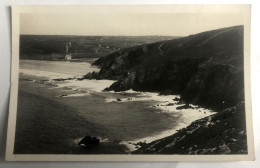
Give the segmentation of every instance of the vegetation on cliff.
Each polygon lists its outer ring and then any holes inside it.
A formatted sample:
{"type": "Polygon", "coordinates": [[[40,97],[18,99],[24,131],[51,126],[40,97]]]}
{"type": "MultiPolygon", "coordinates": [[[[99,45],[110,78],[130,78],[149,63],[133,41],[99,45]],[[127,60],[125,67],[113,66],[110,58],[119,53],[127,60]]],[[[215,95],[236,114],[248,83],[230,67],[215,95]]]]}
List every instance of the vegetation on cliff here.
{"type": "Polygon", "coordinates": [[[113,53],[96,61],[94,64],[100,66],[100,72],[86,74],[84,78],[107,79],[118,80],[105,90],[123,91],[131,89],[139,91],[155,91],[164,94],[179,94],[182,102],[191,103],[214,109],[219,112],[213,115],[196,121],[186,128],[180,130],[175,134],[144,145],[133,154],[140,154],[154,153],[161,154],[243,154],[247,152],[244,97],[243,30],[243,26],[235,26],[201,33],[181,38],[133,47],[113,53]]]}
{"type": "Polygon", "coordinates": [[[94,65],[100,66],[101,70],[97,73],[93,72],[85,75],[85,78],[106,79],[118,80],[108,88],[106,90],[122,91],[130,89],[142,91],[158,91],[164,94],[180,94],[182,99],[188,102],[211,107],[217,109],[224,109],[235,105],[239,102],[244,100],[243,63],[243,26],[235,26],[201,33],[181,38],[128,48],[124,50],[113,53],[94,62],[94,65]]]}

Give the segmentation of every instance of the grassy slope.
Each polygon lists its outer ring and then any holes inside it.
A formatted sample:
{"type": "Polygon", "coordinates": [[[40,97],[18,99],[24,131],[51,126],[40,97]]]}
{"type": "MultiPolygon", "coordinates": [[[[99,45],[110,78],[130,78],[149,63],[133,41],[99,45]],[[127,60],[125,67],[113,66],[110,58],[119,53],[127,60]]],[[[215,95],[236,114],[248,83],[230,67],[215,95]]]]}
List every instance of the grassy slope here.
{"type": "Polygon", "coordinates": [[[125,57],[124,53],[130,54],[130,53],[139,48],[143,49],[144,47],[148,47],[137,59],[137,64],[133,67],[136,67],[139,63],[140,67],[149,67],[154,66],[158,67],[166,62],[173,61],[180,59],[187,58],[204,58],[208,59],[214,57],[212,61],[213,63],[222,64],[228,63],[237,67],[242,67],[242,64],[238,64],[235,60],[237,59],[241,59],[243,55],[243,26],[236,26],[201,33],[181,38],[154,43],[125,49],[120,52],[120,55],[116,52],[112,54],[106,58],[103,58],[96,62],[97,65],[105,64],[107,65],[114,59],[118,57],[125,57]],[[205,44],[202,42],[206,42],[205,44]]]}

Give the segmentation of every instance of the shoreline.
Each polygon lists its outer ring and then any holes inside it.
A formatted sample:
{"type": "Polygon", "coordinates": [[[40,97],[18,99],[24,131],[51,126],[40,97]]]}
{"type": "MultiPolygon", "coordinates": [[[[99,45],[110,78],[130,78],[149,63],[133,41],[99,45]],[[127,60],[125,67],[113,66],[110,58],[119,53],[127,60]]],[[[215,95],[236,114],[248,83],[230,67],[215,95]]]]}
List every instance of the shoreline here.
{"type": "Polygon", "coordinates": [[[27,61],[25,60],[34,61],[43,61],[58,62],[73,62],[82,63],[86,62],[91,64],[95,62],[95,61],[99,59],[98,57],[95,57],[91,58],[84,58],[72,59],[68,61],[69,60],[59,59],[31,59],[33,58],[29,59],[21,58],[20,61],[27,61]]]}
{"type": "Polygon", "coordinates": [[[244,102],[240,102],[236,106],[230,107],[217,113],[207,117],[194,121],[189,125],[179,130],[174,134],[165,137],[151,142],[151,143],[144,144],[139,148],[130,154],[183,154],[194,155],[217,154],[248,154],[247,143],[247,136],[244,115],[245,110],[244,107],[245,106],[244,102]],[[238,121],[241,124],[237,124],[238,121]]]}
{"type": "MultiPolygon", "coordinates": [[[[151,107],[161,111],[158,113],[162,113],[168,114],[171,116],[177,115],[175,114],[178,113],[182,116],[177,125],[172,128],[153,135],[131,141],[123,141],[119,144],[123,144],[126,145],[129,150],[129,152],[133,152],[141,147],[141,144],[145,144],[162,139],[175,134],[179,131],[178,130],[187,128],[190,124],[194,122],[212,115],[216,114],[217,112],[195,105],[190,104],[188,105],[192,108],[185,109],[181,109],[177,110],[177,108],[182,106],[186,104],[184,103],[179,103],[179,101],[173,101],[180,96],[176,95],[159,95],[159,93],[155,92],[137,92],[137,93],[142,93],[143,95],[147,94],[151,96],[152,98],[156,100],[162,99],[165,101],[163,102],[158,102],[154,105],[151,107]],[[160,97],[160,98],[156,98],[156,97],[160,97]]],[[[136,92],[137,91],[129,90],[127,91],[122,92],[125,93],[129,93],[128,92],[132,93],[136,93],[136,92]]],[[[129,101],[138,101],[138,97],[137,100],[132,99],[129,101]]],[[[121,100],[122,103],[129,100],[125,99],[127,100],[121,100]]]]}
{"type": "MultiPolygon", "coordinates": [[[[140,138],[132,138],[135,140],[123,140],[118,143],[119,146],[124,144],[128,148],[126,152],[132,152],[135,148],[135,144],[141,141],[142,142],[146,140],[146,143],[148,143],[173,134],[179,129],[186,127],[192,122],[212,114],[209,109],[207,114],[196,112],[197,110],[191,111],[190,113],[191,109],[186,109],[178,110],[175,108],[184,105],[182,104],[178,104],[178,101],[173,100],[180,97],[177,95],[161,95],[156,92],[141,92],[130,90],[126,91],[120,92],[103,92],[106,94],[112,94],[114,98],[113,99],[105,98],[105,103],[111,103],[120,107],[122,103],[141,102],[148,102],[152,101],[153,103],[144,108],[148,108],[153,109],[153,114],[154,112],[161,116],[166,115],[172,118],[183,116],[181,120],[175,120],[173,127],[167,129],[167,128],[159,132],[154,132],[153,134],[149,133],[150,135],[140,138]],[[116,100],[118,96],[121,96],[120,101],[116,100]],[[127,100],[130,96],[132,100],[127,100]],[[188,115],[193,114],[193,117],[188,115]],[[129,94],[126,97],[125,94],[129,94]],[[184,116],[182,115],[186,115],[186,119],[184,116]],[[194,121],[194,115],[196,116],[194,121]]],[[[60,98],[64,96],[58,96],[61,95],[66,95],[63,99],[66,103],[65,99],[78,99],[81,97],[85,99],[85,97],[90,95],[93,92],[83,93],[78,93],[79,89],[75,88],[74,90],[72,85],[70,90],[61,90],[65,88],[61,85],[67,86],[62,80],[59,86],[61,87],[52,87],[60,90],[61,94],[52,97],[60,98]],[[69,94],[61,93],[65,91],[69,94]]],[[[36,76],[37,78],[41,78],[41,75],[37,74],[27,75],[30,77],[36,76]]],[[[100,89],[95,91],[102,93],[100,89]]],[[[97,80],[98,83],[103,81],[97,80]]],[[[82,81],[75,81],[76,83],[82,81]]],[[[146,112],[148,116],[150,114],[146,112]]],[[[89,80],[92,81],[94,80],[89,80]]],[[[84,81],[87,82],[89,81],[84,81]]],[[[45,83],[46,84],[49,82],[45,83]]],[[[107,137],[102,137],[105,138],[107,137]]]]}

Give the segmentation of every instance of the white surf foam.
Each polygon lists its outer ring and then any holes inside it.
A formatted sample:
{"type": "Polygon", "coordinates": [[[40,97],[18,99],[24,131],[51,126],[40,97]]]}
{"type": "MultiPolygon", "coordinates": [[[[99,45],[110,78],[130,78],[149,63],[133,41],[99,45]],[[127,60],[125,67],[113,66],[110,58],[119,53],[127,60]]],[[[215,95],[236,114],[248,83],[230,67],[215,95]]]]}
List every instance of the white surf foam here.
{"type": "Polygon", "coordinates": [[[60,79],[60,78],[64,79],[71,78],[82,77],[82,75],[78,75],[78,76],[70,74],[62,73],[53,72],[45,71],[36,70],[24,69],[19,69],[19,72],[27,75],[41,77],[46,77],[50,79],[50,80],[53,79],[60,79]]]}
{"type": "MultiPolygon", "coordinates": [[[[90,92],[88,91],[100,92],[111,85],[111,84],[115,82],[116,81],[110,80],[90,80],[86,79],[82,80],[77,80],[77,78],[82,78],[84,74],[80,75],[75,75],[68,73],[61,73],[45,71],[37,70],[24,69],[20,69],[20,73],[25,74],[30,76],[43,77],[48,78],[49,80],[47,83],[60,88],[65,88],[77,91],[81,90],[83,91],[90,92]],[[72,78],[72,80],[58,81],[53,80],[55,79],[69,79],[67,78],[72,78]]],[[[79,95],[82,96],[82,95],[83,94],[79,95]]]]}
{"type": "Polygon", "coordinates": [[[68,80],[64,82],[57,82],[56,85],[61,88],[66,88],[64,87],[71,88],[73,90],[79,90],[88,91],[100,92],[104,90],[104,89],[108,87],[113,83],[116,81],[110,80],[90,80],[86,79],[82,80],[78,80],[74,79],[76,80],[68,80]]]}
{"type": "Polygon", "coordinates": [[[179,116],[181,115],[180,120],[176,121],[177,123],[178,121],[178,126],[155,135],[147,137],[141,139],[137,139],[133,141],[124,141],[120,143],[123,144],[127,146],[130,152],[131,151],[136,150],[136,145],[133,145],[139,142],[144,142],[149,143],[155,140],[163,138],[171,135],[177,132],[177,130],[181,129],[189,125],[194,121],[216,113],[212,111],[211,110],[199,107],[200,106],[189,104],[193,108],[183,109],[178,109],[176,108],[185,105],[183,104],[176,104],[179,102],[174,98],[180,98],[180,96],[178,95],[159,95],[158,93],[142,92],[136,92],[132,90],[131,90],[124,92],[127,93],[135,93],[134,97],[123,98],[119,101],[116,99],[112,99],[110,98],[106,99],[106,102],[112,102],[116,101],[122,103],[132,101],[154,101],[154,105],[151,106],[151,108],[157,108],[159,113],[166,113],[170,114],[174,117],[179,116]]]}
{"type": "MultiPolygon", "coordinates": [[[[178,103],[172,99],[179,98],[181,97],[178,95],[159,95],[159,93],[153,92],[144,92],[134,91],[131,89],[127,91],[118,92],[121,93],[129,93],[130,95],[133,94],[133,96],[130,96],[126,98],[121,98],[120,101],[121,102],[137,101],[155,101],[167,103],[168,102],[178,103]]],[[[117,99],[113,98],[108,98],[104,101],[109,102],[114,102],[118,101],[117,99]]],[[[116,92],[110,91],[110,93],[114,93],[116,92]]]]}

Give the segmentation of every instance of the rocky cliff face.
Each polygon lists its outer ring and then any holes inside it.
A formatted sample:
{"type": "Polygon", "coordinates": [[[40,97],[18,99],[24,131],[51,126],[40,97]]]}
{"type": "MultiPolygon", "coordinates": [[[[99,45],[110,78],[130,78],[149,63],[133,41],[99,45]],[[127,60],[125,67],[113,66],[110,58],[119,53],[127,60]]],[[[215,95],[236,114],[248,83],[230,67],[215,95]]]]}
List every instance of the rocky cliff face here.
{"type": "Polygon", "coordinates": [[[89,73],[84,78],[107,79],[119,80],[105,90],[122,91],[132,89],[142,91],[156,91],[165,94],[180,94],[182,99],[186,101],[202,105],[219,109],[223,109],[234,105],[238,102],[244,100],[243,65],[243,26],[238,26],[201,33],[182,38],[129,48],[109,55],[96,61],[94,64],[101,67],[100,73],[89,73]]]}
{"type": "Polygon", "coordinates": [[[188,82],[191,77],[195,75],[198,70],[198,65],[203,60],[199,59],[187,59],[189,58],[181,60],[169,62],[162,66],[156,67],[149,67],[145,68],[141,67],[137,67],[134,71],[127,72],[124,78],[122,78],[110,86],[107,90],[123,91],[125,90],[132,89],[142,91],[155,91],[170,94],[179,93],[185,88],[185,84],[188,82]]]}
{"type": "Polygon", "coordinates": [[[239,68],[228,65],[217,65],[210,63],[205,64],[200,64],[197,73],[193,76],[190,79],[181,93],[181,98],[187,102],[198,104],[217,109],[222,109],[236,105],[239,101],[244,101],[244,92],[243,69],[239,69],[239,68]]]}

